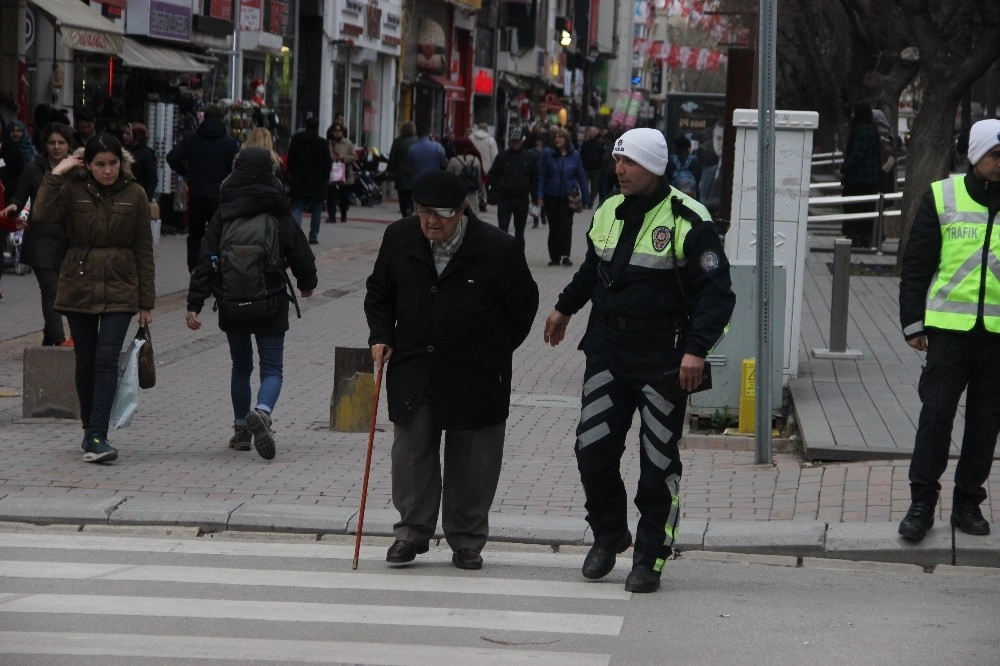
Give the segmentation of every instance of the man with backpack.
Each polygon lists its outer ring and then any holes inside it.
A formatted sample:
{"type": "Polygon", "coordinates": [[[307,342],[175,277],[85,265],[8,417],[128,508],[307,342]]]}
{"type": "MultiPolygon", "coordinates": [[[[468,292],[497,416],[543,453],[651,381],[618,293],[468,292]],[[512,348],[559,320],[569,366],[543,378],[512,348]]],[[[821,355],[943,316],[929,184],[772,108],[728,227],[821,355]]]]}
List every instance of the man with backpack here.
{"type": "Polygon", "coordinates": [[[199,330],[201,326],[198,316],[206,300],[214,295],[220,328],[227,334],[232,361],[231,388],[235,431],[228,446],[239,451],[250,450],[251,441],[261,457],[271,460],[275,455],[272,414],[282,387],[284,336],[289,326],[288,316],[289,300],[299,308],[285,268],[291,268],[302,298],[310,297],[317,284],[315,259],[302,230],[293,220],[281,181],[275,175],[275,165],[268,150],[247,147],[237,155],[232,173],[222,184],[218,209],[208,225],[198,262],[190,280],[186,321],[190,329],[199,330]],[[251,409],[251,377],[253,366],[251,335],[257,340],[260,385],[255,406],[251,409]]]}
{"type": "Polygon", "coordinates": [[[675,138],[674,145],[675,149],[667,166],[667,179],[672,187],[697,200],[699,185],[702,174],[702,168],[698,159],[691,151],[692,144],[689,138],[682,134],[675,138]]]}

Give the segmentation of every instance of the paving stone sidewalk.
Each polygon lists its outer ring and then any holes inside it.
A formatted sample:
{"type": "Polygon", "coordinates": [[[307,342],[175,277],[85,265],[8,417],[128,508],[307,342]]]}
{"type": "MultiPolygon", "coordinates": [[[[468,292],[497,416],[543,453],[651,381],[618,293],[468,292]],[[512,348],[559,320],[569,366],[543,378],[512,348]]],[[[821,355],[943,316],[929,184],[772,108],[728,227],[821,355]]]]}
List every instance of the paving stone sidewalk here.
{"type": "MultiPolygon", "coordinates": [[[[205,309],[202,331],[190,332],[184,324],[184,237],[164,236],[156,250],[159,302],[152,327],[158,364],[157,387],[141,394],[140,408],[132,427],[111,433],[111,441],[122,453],[118,461],[107,466],[82,463],[77,422],[20,418],[21,350],[40,340],[37,286],[32,276],[4,275],[5,300],[0,305],[0,396],[0,420],[6,455],[0,474],[0,518],[30,519],[3,510],[33,497],[68,503],[163,501],[226,502],[228,507],[274,505],[275,512],[288,505],[355,513],[360,500],[367,434],[332,433],[328,428],[334,347],[367,347],[367,330],[362,307],[365,284],[385,225],[396,217],[396,203],[386,203],[375,208],[352,208],[348,224],[323,224],[317,251],[321,283],[314,296],[302,302],[303,319],[293,319],[286,339],[284,387],[275,413],[278,455],[271,463],[250,452],[227,449],[231,420],[228,348],[211,312],[205,309]]],[[[781,541],[780,530],[799,527],[824,534],[835,526],[872,523],[883,542],[895,541],[895,526],[909,503],[906,460],[810,465],[794,453],[776,453],[770,465],[755,465],[751,438],[720,445],[688,436],[683,453],[682,518],[704,547],[711,525],[752,525],[746,531],[781,541]]],[[[553,350],[542,342],[543,321],[575,268],[546,267],[546,228],[532,229],[529,223],[527,256],[542,297],[533,333],[515,355],[514,388],[503,470],[494,507],[494,525],[515,524],[523,535],[534,519],[569,521],[584,535],[584,502],[572,450],[584,361],[576,347],[586,320],[584,313],[572,320],[567,341],[553,350]]],[[[382,396],[367,502],[370,514],[391,523],[389,477],[391,430],[382,396]]],[[[940,537],[944,539],[951,495],[954,461],[943,477],[940,537]]],[[[628,488],[634,488],[638,470],[634,433],[622,464],[628,488]]],[[[983,506],[988,518],[1000,517],[1000,470],[995,469],[989,483],[992,505],[983,506]]],[[[586,220],[579,214],[574,227],[574,260],[582,260],[586,220]]],[[[816,340],[802,340],[803,349],[821,345],[816,340]]],[[[994,556],[1000,545],[995,536],[989,539],[994,556]]],[[[495,223],[494,208],[484,218],[495,223]]]]}

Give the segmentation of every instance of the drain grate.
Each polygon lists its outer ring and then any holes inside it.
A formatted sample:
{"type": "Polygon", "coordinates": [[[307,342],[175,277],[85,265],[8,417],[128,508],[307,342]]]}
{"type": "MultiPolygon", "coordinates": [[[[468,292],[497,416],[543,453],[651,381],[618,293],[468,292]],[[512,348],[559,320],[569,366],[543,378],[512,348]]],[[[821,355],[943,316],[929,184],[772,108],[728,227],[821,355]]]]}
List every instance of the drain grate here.
{"type": "Polygon", "coordinates": [[[511,406],[558,408],[580,409],[581,405],[580,397],[574,396],[568,396],[549,394],[517,394],[515,393],[511,395],[510,402],[511,406]]]}

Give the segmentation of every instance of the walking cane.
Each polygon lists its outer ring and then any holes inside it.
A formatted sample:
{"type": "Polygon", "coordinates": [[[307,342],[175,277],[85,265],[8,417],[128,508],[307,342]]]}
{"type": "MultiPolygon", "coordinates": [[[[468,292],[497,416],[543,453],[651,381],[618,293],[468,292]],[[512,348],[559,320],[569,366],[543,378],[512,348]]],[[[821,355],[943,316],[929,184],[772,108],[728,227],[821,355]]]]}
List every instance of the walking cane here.
{"type": "Polygon", "coordinates": [[[358,524],[352,569],[357,569],[358,565],[364,518],[367,490],[372,456],[380,389],[383,374],[384,358],[384,353],[380,360],[376,378],[373,401],[363,483],[358,524]]]}

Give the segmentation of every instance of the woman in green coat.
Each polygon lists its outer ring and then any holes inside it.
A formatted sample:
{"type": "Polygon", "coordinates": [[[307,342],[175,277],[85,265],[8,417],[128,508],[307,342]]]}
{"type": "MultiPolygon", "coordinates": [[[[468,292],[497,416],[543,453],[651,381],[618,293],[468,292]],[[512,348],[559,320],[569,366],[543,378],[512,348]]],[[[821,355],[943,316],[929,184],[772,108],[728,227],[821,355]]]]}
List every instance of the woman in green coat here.
{"type": "Polygon", "coordinates": [[[129,168],[131,157],[114,136],[103,134],[91,138],[84,148],[56,165],[43,179],[32,214],[32,225],[60,224],[65,227],[69,247],[59,269],[55,308],[67,317],[75,345],[76,370],[75,378],[85,436],[82,445],[85,462],[105,462],[117,459],[119,453],[107,441],[112,403],[117,389],[119,356],[134,314],[139,313],[139,325],[149,325],[155,298],[155,278],[149,209],[145,190],[133,179],[129,168]]]}

